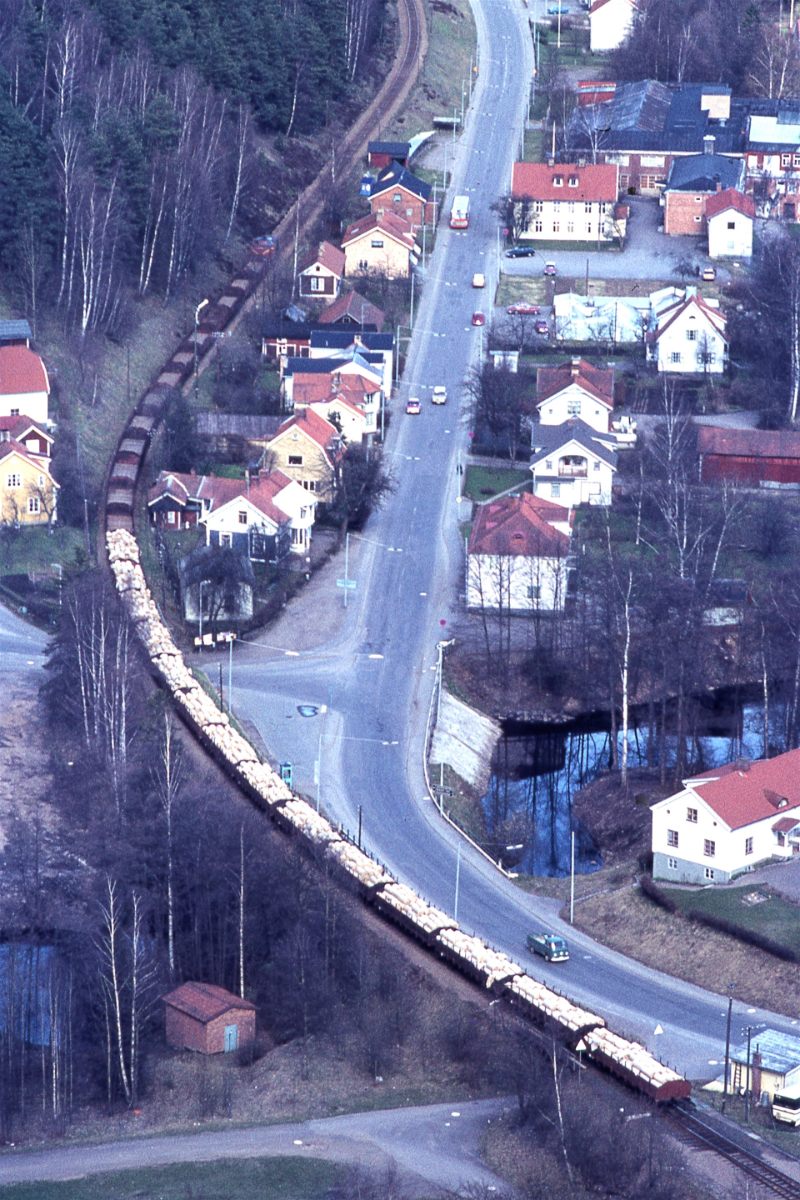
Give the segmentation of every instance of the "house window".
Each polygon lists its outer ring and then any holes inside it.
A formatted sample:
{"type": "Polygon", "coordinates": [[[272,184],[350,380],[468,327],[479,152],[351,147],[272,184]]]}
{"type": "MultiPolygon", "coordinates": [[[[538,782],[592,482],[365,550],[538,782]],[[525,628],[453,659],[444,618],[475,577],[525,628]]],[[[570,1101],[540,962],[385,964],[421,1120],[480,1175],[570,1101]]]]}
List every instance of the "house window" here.
{"type": "Polygon", "coordinates": [[[700,196],[696,196],[694,197],[695,203],[701,203],[701,198],[700,196]]]}
{"type": "Polygon", "coordinates": [[[592,202],[585,202],[584,209],[585,213],[591,213],[593,207],[592,202]]]}
{"type": "Polygon", "coordinates": [[[173,525],[176,521],[176,514],[173,510],[169,510],[166,515],[167,524],[173,525]]]}
{"type": "Polygon", "coordinates": [[[368,260],[364,259],[360,259],[358,263],[358,270],[364,271],[368,269],[369,265],[368,260]]]}
{"type": "Polygon", "coordinates": [[[727,229],[730,231],[734,231],[736,227],[735,222],[736,221],[731,221],[727,222],[727,229]]]}
{"type": "Polygon", "coordinates": [[[313,480],[303,480],[302,485],[306,490],[314,492],[317,486],[317,481],[313,480]]]}
{"type": "Polygon", "coordinates": [[[715,877],[715,872],[713,868],[706,867],[704,871],[704,877],[708,880],[713,880],[715,877]]]}
{"type": "Polygon", "coordinates": [[[792,159],[792,155],[784,152],[781,156],[781,167],[790,167],[792,159]]]}
{"type": "Polygon", "coordinates": [[[554,234],[558,234],[560,231],[560,221],[554,221],[552,229],[554,234]]]}
{"type": "Polygon", "coordinates": [[[528,599],[534,600],[538,600],[540,597],[541,589],[539,585],[529,585],[527,591],[528,599]]]}
{"type": "Polygon", "coordinates": [[[567,223],[566,230],[568,234],[574,234],[574,223],[570,221],[567,223]]]}
{"type": "Polygon", "coordinates": [[[383,248],[384,242],[382,238],[372,238],[370,244],[372,248],[383,248]]]}
{"type": "Polygon", "coordinates": [[[310,291],[315,292],[321,292],[325,290],[325,280],[323,277],[315,276],[311,276],[309,280],[310,284],[310,291]]]}
{"type": "Polygon", "coordinates": [[[232,533],[222,533],[220,536],[220,546],[228,548],[232,546],[232,533]]]}
{"type": "Polygon", "coordinates": [[[599,471],[601,465],[599,460],[595,460],[593,463],[593,470],[595,471],[599,471]]]}
{"type": "Polygon", "coordinates": [[[673,351],[670,355],[670,362],[674,364],[679,364],[681,361],[681,353],[678,351],[673,351]]]}
{"type": "Polygon", "coordinates": [[[560,497],[560,483],[551,483],[551,498],[556,499],[560,497]]]}
{"type": "Polygon", "coordinates": [[[563,178],[560,174],[553,177],[553,187],[563,187],[563,178]]]}
{"type": "Polygon", "coordinates": [[[298,455],[288,454],[288,465],[293,466],[302,466],[303,460],[302,455],[298,455]]]}
{"type": "Polygon", "coordinates": [[[539,200],[534,201],[533,210],[535,214],[541,214],[543,210],[543,201],[539,200]]]}
{"type": "Polygon", "coordinates": [[[7,476],[7,486],[10,488],[16,488],[21,486],[22,481],[20,475],[16,473],[12,473],[7,476]]]}
{"type": "Polygon", "coordinates": [[[671,870],[677,870],[678,866],[678,862],[676,858],[670,857],[668,860],[668,868],[671,870]]]}
{"type": "Polygon", "coordinates": [[[568,182],[569,187],[573,188],[577,188],[579,184],[578,176],[570,176],[568,182]]]}
{"type": "Polygon", "coordinates": [[[580,398],[574,398],[567,401],[567,412],[569,416],[580,416],[581,410],[581,402],[580,398]]]}
{"type": "Polygon", "coordinates": [[[745,855],[751,855],[753,852],[753,837],[747,837],[745,840],[745,855]]]}
{"type": "Polygon", "coordinates": [[[715,841],[708,839],[704,839],[704,855],[707,857],[714,857],[716,848],[715,841]]]}
{"type": "Polygon", "coordinates": [[[692,341],[697,341],[697,330],[693,328],[687,329],[687,340],[692,341]]]}
{"type": "Polygon", "coordinates": [[[20,409],[17,407],[12,407],[10,410],[10,415],[13,416],[19,416],[20,414],[20,409]]]}
{"type": "Polygon", "coordinates": [[[33,496],[28,498],[28,514],[38,514],[41,510],[40,500],[39,497],[33,496]]]}
{"type": "Polygon", "coordinates": [[[687,808],[687,814],[686,818],[688,823],[692,823],[696,824],[698,821],[698,809],[689,807],[691,808],[687,808]]]}
{"type": "Polygon", "coordinates": [[[534,223],[534,233],[543,233],[543,224],[541,220],[536,220],[534,223]]]}
{"type": "Polygon", "coordinates": [[[40,474],[38,477],[38,484],[41,488],[45,486],[45,480],[44,476],[40,474]]]}
{"type": "Polygon", "coordinates": [[[698,214],[694,216],[694,222],[698,223],[700,222],[702,218],[700,214],[698,214]]]}
{"type": "Polygon", "coordinates": [[[574,213],[575,209],[575,203],[571,201],[567,203],[567,210],[570,214],[574,213]]]}
{"type": "Polygon", "coordinates": [[[553,461],[552,459],[550,460],[546,460],[545,465],[545,469],[549,471],[553,470],[553,461]]]}
{"type": "Polygon", "coordinates": [[[785,846],[786,842],[785,836],[783,832],[777,832],[777,842],[778,846],[783,847],[785,846]]]}
{"type": "Polygon", "coordinates": [[[593,231],[593,227],[591,222],[587,222],[586,225],[586,233],[587,235],[591,235],[593,231]]]}
{"type": "Polygon", "coordinates": [[[248,522],[247,512],[244,510],[238,512],[238,521],[239,525],[247,526],[248,522]]]}
{"type": "Polygon", "coordinates": [[[672,848],[678,848],[679,844],[679,835],[677,830],[667,830],[667,845],[672,848]]]}
{"type": "Polygon", "coordinates": [[[697,355],[697,360],[700,365],[708,365],[713,364],[715,360],[715,356],[713,351],[700,351],[697,355]]]}
{"type": "Polygon", "coordinates": [[[393,197],[393,203],[398,204],[402,202],[402,195],[400,192],[396,192],[393,197]]]}

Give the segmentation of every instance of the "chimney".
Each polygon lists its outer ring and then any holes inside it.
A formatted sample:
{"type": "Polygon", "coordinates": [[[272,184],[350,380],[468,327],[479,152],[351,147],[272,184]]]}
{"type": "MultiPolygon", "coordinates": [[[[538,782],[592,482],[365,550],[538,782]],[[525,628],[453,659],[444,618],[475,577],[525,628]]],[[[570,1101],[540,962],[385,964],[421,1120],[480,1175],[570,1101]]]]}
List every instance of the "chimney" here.
{"type": "Polygon", "coordinates": [[[710,133],[703,136],[703,153],[707,155],[713,155],[715,152],[716,137],[710,133]]]}
{"type": "Polygon", "coordinates": [[[741,773],[744,773],[749,771],[751,764],[750,760],[746,758],[738,758],[734,764],[734,768],[741,773]]]}
{"type": "Polygon", "coordinates": [[[752,1057],[752,1062],[751,1066],[752,1070],[751,1089],[752,1096],[755,1098],[760,1098],[762,1087],[762,1071],[763,1059],[757,1046],[752,1057]]]}
{"type": "Polygon", "coordinates": [[[572,378],[574,379],[578,377],[580,373],[580,358],[576,357],[572,357],[570,365],[570,373],[572,378]]]}
{"type": "Polygon", "coordinates": [[[553,155],[548,155],[547,160],[546,159],[548,168],[553,168],[555,165],[555,159],[553,155]]]}

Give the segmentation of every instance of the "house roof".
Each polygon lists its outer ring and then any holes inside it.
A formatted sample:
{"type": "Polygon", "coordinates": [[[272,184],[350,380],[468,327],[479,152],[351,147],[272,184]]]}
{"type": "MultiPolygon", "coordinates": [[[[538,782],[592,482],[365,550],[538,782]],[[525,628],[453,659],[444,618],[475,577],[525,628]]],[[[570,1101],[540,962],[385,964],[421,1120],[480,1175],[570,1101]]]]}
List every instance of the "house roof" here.
{"type": "Polygon", "coordinates": [[[376,232],[381,233],[409,249],[414,249],[416,245],[413,235],[412,225],[404,218],[392,212],[388,212],[379,217],[374,214],[369,214],[348,226],[342,238],[342,245],[346,246],[376,232]]]}
{"type": "Polygon", "coordinates": [[[432,192],[431,185],[420,179],[401,163],[394,161],[379,175],[371,190],[371,199],[393,188],[400,188],[416,196],[423,201],[428,201],[432,192]]]}
{"type": "Polygon", "coordinates": [[[559,163],[552,165],[545,163],[515,162],[512,173],[512,195],[516,198],[543,200],[602,201],[610,202],[616,201],[618,193],[618,166],[610,164],[590,164],[582,166],[569,163],[559,163]]]}
{"type": "Polygon", "coordinates": [[[696,310],[714,329],[723,340],[727,341],[726,328],[726,319],[720,310],[707,304],[700,295],[688,289],[686,297],[663,309],[657,314],[657,328],[646,335],[649,341],[658,341],[682,315],[692,309],[696,310]]]}
{"type": "Polygon", "coordinates": [[[0,395],[19,395],[42,392],[49,393],[49,383],[47,373],[43,362],[39,355],[24,345],[2,345],[0,349],[0,395]]]}
{"type": "Polygon", "coordinates": [[[764,458],[800,459],[800,432],[783,430],[779,431],[769,431],[753,429],[736,429],[711,426],[699,426],[698,431],[698,450],[702,454],[764,458]]]}
{"type": "Polygon", "coordinates": [[[319,314],[318,320],[320,324],[335,324],[344,318],[348,318],[363,326],[375,326],[379,331],[385,322],[385,312],[355,291],[349,291],[341,295],[319,314]]]}
{"type": "Polygon", "coordinates": [[[32,454],[25,445],[14,440],[0,442],[0,462],[10,457],[17,456],[39,473],[45,475],[52,486],[57,489],[61,487],[53,478],[47,465],[43,458],[32,454]]]}
{"type": "Polygon", "coordinates": [[[282,439],[294,429],[301,431],[321,448],[331,463],[341,455],[340,435],[338,430],[333,425],[310,408],[303,408],[291,417],[284,421],[272,441],[282,439]]]}
{"type": "Polygon", "coordinates": [[[583,359],[573,358],[572,360],[550,367],[539,367],[537,371],[536,399],[537,407],[573,384],[578,386],[609,408],[614,408],[613,392],[614,368],[598,367],[583,359]]]}
{"type": "Polygon", "coordinates": [[[390,332],[383,333],[371,330],[356,330],[352,327],[324,327],[311,331],[310,344],[312,349],[320,348],[335,351],[355,350],[359,352],[386,352],[394,349],[394,335],[390,332]]]}
{"type": "Polygon", "coordinates": [[[318,357],[292,356],[287,358],[284,370],[284,379],[288,376],[341,374],[361,374],[370,379],[379,387],[382,376],[382,354],[376,355],[355,345],[345,351],[318,357]],[[356,368],[347,372],[347,367],[356,368]]]}
{"type": "Polygon", "coordinates": [[[148,508],[168,497],[181,507],[185,507],[187,503],[205,504],[206,512],[216,513],[228,503],[244,499],[276,525],[285,524],[288,515],[275,501],[282,491],[293,484],[293,480],[278,469],[249,480],[197,474],[162,471],[148,493],[148,508]]]}
{"type": "Polygon", "coordinates": [[[198,436],[209,437],[240,437],[253,440],[265,440],[273,436],[281,424],[282,418],[274,415],[236,414],[201,411],[196,414],[195,425],[198,436]]]}
{"type": "Polygon", "coordinates": [[[0,320],[0,343],[24,341],[28,342],[32,336],[30,326],[27,320],[21,319],[17,320],[0,320]]]}
{"type": "Polygon", "coordinates": [[[721,189],[735,189],[743,179],[744,167],[743,160],[713,153],[700,153],[673,158],[667,177],[665,191],[715,192],[721,189]]]}
{"type": "Polygon", "coordinates": [[[771,826],[771,829],[776,832],[788,833],[795,829],[800,821],[800,816],[781,818],[771,826]]]}
{"type": "Polygon", "coordinates": [[[525,493],[519,496],[507,496],[478,507],[469,540],[469,553],[474,554],[531,557],[558,557],[567,554],[570,540],[568,535],[553,527],[552,521],[562,523],[571,520],[571,510],[525,493]]]}
{"type": "Polygon", "coordinates": [[[559,425],[549,425],[537,424],[533,426],[531,466],[557,453],[571,442],[577,442],[583,449],[599,458],[616,471],[617,454],[599,439],[603,436],[608,440],[608,435],[600,435],[585,422],[577,418],[572,418],[559,425]]]}
{"type": "Polygon", "coordinates": [[[751,219],[755,219],[755,204],[752,196],[744,194],[733,187],[729,187],[709,197],[705,205],[706,218],[710,219],[732,209],[751,219]]]}
{"type": "Polygon", "coordinates": [[[255,1011],[255,1005],[217,985],[193,981],[185,983],[161,997],[165,1003],[199,1021],[206,1023],[211,1021],[231,1010],[240,1009],[255,1011]]]}
{"type": "Polygon", "coordinates": [[[23,414],[13,416],[0,416],[0,440],[4,434],[8,434],[8,440],[22,441],[23,437],[32,431],[38,436],[43,438],[52,445],[54,438],[43,427],[23,414]]]}
{"type": "Polygon", "coordinates": [[[305,404],[322,402],[336,395],[340,395],[357,405],[362,405],[368,397],[376,395],[380,390],[379,385],[372,383],[359,375],[346,374],[338,377],[336,381],[329,375],[294,376],[292,399],[295,407],[305,404]]]}
{"type": "Polygon", "coordinates": [[[405,142],[383,141],[378,140],[368,142],[368,154],[387,154],[396,159],[403,159],[409,156],[410,148],[410,142],[405,142]]]}
{"type": "Polygon", "coordinates": [[[685,785],[693,790],[732,830],[778,814],[783,809],[800,808],[800,749],[796,749],[772,758],[749,762],[741,760],[713,770],[702,776],[686,780],[685,785]]]}
{"type": "MultiPolygon", "coordinates": [[[[607,4],[611,2],[611,0],[592,0],[590,11],[590,15],[592,15],[607,4]]],[[[638,8],[637,0],[627,0],[627,2],[631,8],[638,8]]]]}
{"type": "Polygon", "coordinates": [[[340,278],[344,275],[344,254],[342,250],[329,241],[322,241],[313,255],[305,260],[303,265],[300,269],[300,274],[310,270],[314,265],[318,264],[340,278]]]}
{"type": "MultiPolygon", "coordinates": [[[[769,1029],[756,1029],[751,1035],[749,1047],[749,1057],[752,1066],[753,1055],[757,1050],[760,1056],[762,1068],[775,1074],[784,1075],[800,1067],[800,1038],[792,1035],[769,1029]]],[[[737,1063],[747,1064],[748,1058],[748,1043],[746,1041],[731,1049],[731,1060],[737,1063]]]]}

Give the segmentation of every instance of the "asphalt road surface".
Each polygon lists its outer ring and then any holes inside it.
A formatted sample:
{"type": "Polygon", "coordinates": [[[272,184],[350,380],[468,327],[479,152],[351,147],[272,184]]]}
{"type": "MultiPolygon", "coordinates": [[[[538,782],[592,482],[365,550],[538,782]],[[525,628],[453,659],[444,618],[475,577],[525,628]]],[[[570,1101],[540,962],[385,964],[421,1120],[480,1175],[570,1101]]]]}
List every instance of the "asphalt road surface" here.
{"type": "Polygon", "coordinates": [[[45,1151],[7,1153],[0,1157],[0,1187],[23,1183],[72,1180],[110,1172],[138,1170],[171,1164],[208,1162],[228,1158],[307,1157],[354,1164],[380,1172],[393,1164],[410,1187],[427,1197],[431,1185],[455,1190],[468,1185],[482,1185],[501,1190],[502,1182],[483,1166],[479,1158],[482,1138],[488,1125],[509,1107],[498,1099],[461,1104],[387,1110],[298,1123],[135,1138],[99,1145],[61,1146],[45,1151]]]}
{"type": "MultiPolygon", "coordinates": [[[[442,221],[418,308],[413,339],[386,446],[397,479],[397,489],[352,546],[350,577],[356,579],[339,635],[318,651],[290,654],[270,649],[269,633],[260,649],[236,648],[235,709],[255,723],[273,755],[295,765],[295,785],[320,803],[332,819],[355,831],[361,822],[365,846],[432,902],[453,913],[460,853],[458,917],[465,930],[475,931],[525,965],[529,972],[606,1017],[616,1030],[641,1039],[658,1057],[695,1078],[721,1073],[727,1000],[648,969],[600,946],[556,919],[553,904],[524,894],[456,836],[438,816],[428,796],[422,763],[439,639],[446,639],[450,614],[458,609],[464,552],[458,531],[458,464],[468,445],[468,418],[459,411],[463,379],[480,352],[482,331],[470,325],[472,311],[489,307],[498,270],[498,226],[490,206],[508,187],[532,70],[526,10],[515,0],[488,0],[476,6],[480,51],[480,72],[467,123],[456,153],[453,193],[467,193],[471,199],[470,229],[455,232],[442,221]],[[547,925],[571,938],[572,960],[558,967],[530,960],[524,949],[526,933],[547,925]],[[433,385],[447,384],[449,401],[441,408],[429,403],[433,385]],[[421,416],[406,415],[402,409],[409,393],[423,398],[421,416]],[[476,270],[487,275],[486,293],[469,286],[476,270]],[[316,715],[301,717],[298,704],[317,705],[316,715]]],[[[795,1022],[736,1004],[734,1011],[735,1038],[744,1026],[791,1029],[795,1022]]],[[[345,591],[332,589],[323,611],[301,597],[310,635],[327,620],[327,605],[342,605],[345,591]]],[[[725,981],[708,980],[723,991],[725,981]]]]}

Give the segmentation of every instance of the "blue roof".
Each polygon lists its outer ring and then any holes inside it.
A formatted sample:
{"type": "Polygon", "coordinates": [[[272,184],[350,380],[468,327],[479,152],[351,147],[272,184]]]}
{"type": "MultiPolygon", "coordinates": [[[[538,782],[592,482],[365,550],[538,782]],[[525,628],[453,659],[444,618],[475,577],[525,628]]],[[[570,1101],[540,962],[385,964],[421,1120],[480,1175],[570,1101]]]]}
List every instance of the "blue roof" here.
{"type": "Polygon", "coordinates": [[[739,187],[742,179],[744,165],[743,160],[715,154],[702,153],[673,159],[667,178],[666,190],[678,190],[708,192],[739,187]]]}
{"type": "Polygon", "coordinates": [[[382,172],[372,187],[371,194],[373,196],[380,194],[394,187],[402,187],[406,190],[426,201],[430,198],[432,190],[431,186],[416,176],[399,162],[394,162],[382,172]]]}
{"type": "Polygon", "coordinates": [[[410,142],[381,141],[370,141],[368,144],[368,153],[387,154],[393,158],[402,159],[408,157],[410,149],[410,142]]]}
{"type": "Polygon", "coordinates": [[[23,319],[17,320],[0,320],[0,342],[8,342],[15,341],[30,340],[32,336],[30,326],[27,320],[23,319]]]}
{"type": "Polygon", "coordinates": [[[332,328],[328,326],[312,330],[310,343],[313,348],[347,349],[355,345],[357,339],[362,346],[368,350],[388,350],[393,348],[393,335],[389,333],[380,333],[360,330],[356,333],[352,328],[332,328]]]}
{"type": "MultiPolygon", "coordinates": [[[[774,1073],[784,1075],[800,1067],[800,1038],[769,1029],[765,1029],[752,1032],[750,1049],[752,1066],[752,1055],[757,1049],[760,1054],[763,1068],[774,1073]]],[[[747,1063],[747,1043],[746,1041],[731,1050],[731,1060],[738,1063],[747,1063]]]]}
{"type": "Polygon", "coordinates": [[[575,441],[584,449],[604,461],[615,470],[618,455],[599,440],[597,431],[579,418],[573,418],[559,425],[546,425],[535,423],[532,430],[532,453],[530,461],[532,466],[556,453],[571,441],[575,441]]]}

